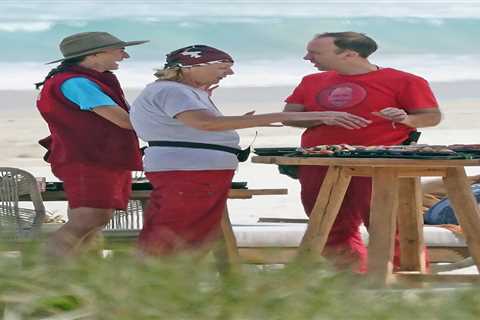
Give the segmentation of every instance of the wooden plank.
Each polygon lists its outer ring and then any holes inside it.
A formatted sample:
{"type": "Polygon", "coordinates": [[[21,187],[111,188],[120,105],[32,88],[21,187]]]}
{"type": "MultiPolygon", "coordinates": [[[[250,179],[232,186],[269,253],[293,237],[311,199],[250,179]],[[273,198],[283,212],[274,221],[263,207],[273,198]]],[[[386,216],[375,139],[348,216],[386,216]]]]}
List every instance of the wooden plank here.
{"type": "Polygon", "coordinates": [[[342,166],[356,166],[379,167],[399,167],[422,168],[440,168],[464,166],[480,166],[480,159],[474,159],[464,160],[460,159],[442,160],[418,159],[378,158],[346,158],[324,157],[293,157],[255,156],[251,158],[253,163],[275,164],[294,165],[320,165],[327,166],[331,165],[342,166]]]}
{"type": "Polygon", "coordinates": [[[450,168],[447,171],[447,176],[443,179],[447,190],[448,197],[460,225],[462,227],[469,250],[478,269],[480,272],[480,210],[471,190],[470,184],[466,175],[464,168],[460,167],[450,168]]]}
{"type": "Polygon", "coordinates": [[[288,189],[282,188],[280,189],[230,189],[229,196],[231,199],[238,196],[238,197],[245,196],[249,196],[249,197],[261,195],[284,195],[288,194],[288,189]]]}
{"type": "Polygon", "coordinates": [[[444,168],[398,168],[398,176],[401,177],[411,177],[432,176],[437,176],[441,177],[446,176],[446,169],[444,168]]]}
{"type": "MultiPolygon", "coordinates": [[[[446,175],[446,169],[442,168],[404,168],[398,167],[398,177],[409,177],[432,176],[442,176],[442,177],[446,175]]],[[[344,166],[345,173],[352,176],[366,176],[368,177],[373,175],[373,167],[359,166],[344,166]]]]}
{"type": "Polygon", "coordinates": [[[328,238],[329,233],[332,227],[344,198],[345,193],[352,178],[344,174],[340,167],[330,166],[321,187],[314,206],[310,215],[309,222],[307,229],[302,239],[299,250],[299,258],[313,258],[321,254],[328,238]]]}
{"type": "MultiPolygon", "coordinates": [[[[240,247],[238,249],[242,262],[246,263],[265,264],[282,264],[290,262],[295,256],[297,251],[297,247],[240,247]]],[[[446,263],[452,263],[457,262],[469,256],[468,248],[464,247],[428,247],[429,262],[434,263],[442,262],[446,263]]]]}
{"type": "Polygon", "coordinates": [[[442,247],[432,246],[427,248],[428,257],[431,263],[444,262],[449,262],[451,263],[459,261],[466,258],[470,256],[470,254],[467,247],[448,247],[444,246],[442,247]]]}
{"type": "MultiPolygon", "coordinates": [[[[273,189],[230,189],[229,194],[229,199],[249,199],[254,196],[269,195],[283,195],[288,194],[288,189],[282,188],[275,188],[273,189]]],[[[67,201],[65,191],[46,191],[42,193],[43,201],[67,201]]],[[[148,200],[150,196],[151,190],[136,190],[131,193],[130,199],[135,200],[148,200]]],[[[20,197],[20,201],[30,201],[29,195],[25,195],[20,197]]]]}
{"type": "Polygon", "coordinates": [[[372,183],[372,204],[369,225],[368,266],[369,277],[378,285],[384,285],[389,283],[393,268],[393,259],[394,241],[396,226],[396,216],[398,205],[398,194],[399,184],[395,168],[375,168],[372,183]]]}
{"type": "Polygon", "coordinates": [[[257,222],[262,223],[295,223],[308,224],[309,220],[310,219],[298,218],[286,218],[264,217],[260,217],[257,221],[257,222]]]}
{"type": "Polygon", "coordinates": [[[422,198],[421,186],[419,177],[413,178],[403,178],[399,179],[399,200],[397,216],[399,232],[401,254],[400,259],[401,264],[400,268],[404,271],[418,271],[422,273],[426,273],[426,263],[423,251],[424,246],[423,233],[422,198]]]}
{"type": "Polygon", "coordinates": [[[396,273],[392,276],[395,281],[410,283],[413,282],[427,282],[431,283],[435,282],[452,283],[480,283],[480,275],[464,274],[431,274],[409,273],[396,273]]]}
{"type": "Polygon", "coordinates": [[[287,247],[239,247],[239,254],[243,263],[260,264],[285,264],[293,260],[297,253],[297,248],[287,247]]]}
{"type": "Polygon", "coordinates": [[[223,236],[225,243],[225,248],[227,253],[228,259],[231,264],[239,264],[240,260],[238,253],[236,237],[235,237],[229,217],[228,207],[225,207],[221,222],[221,228],[223,236]]]}
{"type": "Polygon", "coordinates": [[[229,208],[225,207],[224,212],[222,216],[221,225],[222,239],[212,248],[215,259],[220,273],[223,274],[231,272],[237,272],[239,269],[241,261],[238,252],[236,240],[230,221],[228,213],[228,209],[229,208]]]}

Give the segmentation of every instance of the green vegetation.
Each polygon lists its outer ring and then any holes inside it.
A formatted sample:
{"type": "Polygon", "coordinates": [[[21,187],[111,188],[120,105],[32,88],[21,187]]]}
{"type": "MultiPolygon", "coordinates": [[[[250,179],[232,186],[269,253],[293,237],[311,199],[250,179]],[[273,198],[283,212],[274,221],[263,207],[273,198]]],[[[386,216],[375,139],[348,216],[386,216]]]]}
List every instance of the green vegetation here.
{"type": "Polygon", "coordinates": [[[40,255],[29,253],[27,260],[16,257],[0,256],[0,318],[4,312],[6,319],[49,319],[62,315],[62,319],[269,319],[369,319],[478,319],[480,314],[480,292],[478,288],[451,290],[434,290],[370,289],[362,277],[332,272],[326,265],[289,265],[284,268],[260,268],[253,266],[243,266],[242,272],[233,274],[219,274],[212,256],[201,260],[186,256],[169,259],[148,259],[140,262],[133,254],[120,254],[103,258],[87,256],[75,261],[50,263],[46,264],[40,255]]]}

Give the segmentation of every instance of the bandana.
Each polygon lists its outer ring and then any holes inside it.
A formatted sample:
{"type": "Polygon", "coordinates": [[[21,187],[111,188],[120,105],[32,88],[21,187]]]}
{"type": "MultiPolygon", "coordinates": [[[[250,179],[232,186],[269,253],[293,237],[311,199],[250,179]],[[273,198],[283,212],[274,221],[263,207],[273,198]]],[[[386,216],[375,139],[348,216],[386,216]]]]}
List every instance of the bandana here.
{"type": "Polygon", "coordinates": [[[166,57],[166,64],[164,65],[164,69],[175,67],[189,67],[198,66],[216,63],[233,62],[233,58],[225,52],[215,48],[204,45],[194,45],[186,47],[170,52],[166,57]]]}

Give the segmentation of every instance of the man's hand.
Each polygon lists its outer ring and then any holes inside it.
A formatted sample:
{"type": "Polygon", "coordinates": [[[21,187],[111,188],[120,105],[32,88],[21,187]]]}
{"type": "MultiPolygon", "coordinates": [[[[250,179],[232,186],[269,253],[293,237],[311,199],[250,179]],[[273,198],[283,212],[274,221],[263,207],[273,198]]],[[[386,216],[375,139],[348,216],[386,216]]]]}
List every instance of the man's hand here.
{"type": "Polygon", "coordinates": [[[372,114],[386,119],[391,121],[394,122],[403,123],[401,122],[405,121],[408,116],[408,115],[405,110],[398,108],[391,107],[380,110],[380,112],[372,112],[372,114]]]}
{"type": "Polygon", "coordinates": [[[395,123],[398,123],[414,128],[428,127],[437,125],[441,120],[442,115],[438,108],[424,108],[417,110],[412,111],[408,113],[404,110],[399,108],[390,107],[380,110],[380,112],[371,112],[375,115],[386,119],[392,121],[393,128],[395,128],[395,123]]]}

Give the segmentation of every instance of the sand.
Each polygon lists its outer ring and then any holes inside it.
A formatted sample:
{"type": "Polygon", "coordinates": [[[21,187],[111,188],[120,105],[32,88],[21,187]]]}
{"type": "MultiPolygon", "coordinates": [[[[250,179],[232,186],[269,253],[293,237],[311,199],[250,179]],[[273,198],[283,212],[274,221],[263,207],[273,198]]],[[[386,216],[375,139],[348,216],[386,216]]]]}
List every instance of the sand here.
{"type": "MultiPolygon", "coordinates": [[[[0,98],[2,102],[2,116],[0,120],[0,165],[18,167],[29,170],[36,176],[46,176],[48,181],[54,179],[47,164],[42,159],[44,150],[36,141],[48,135],[48,129],[35,107],[36,91],[12,91],[0,90],[0,98]]],[[[433,83],[432,87],[438,97],[444,117],[442,123],[434,128],[422,129],[421,142],[433,144],[479,143],[480,127],[476,124],[480,118],[480,82],[457,82],[455,83],[433,83]]],[[[297,181],[278,174],[276,166],[246,162],[241,165],[237,172],[234,181],[247,181],[250,188],[289,188],[289,196],[264,196],[249,200],[232,200],[229,204],[233,223],[255,223],[259,217],[278,217],[301,218],[305,217],[299,201],[299,187],[297,181]]],[[[214,99],[218,107],[227,115],[238,115],[254,110],[258,113],[277,112],[283,108],[283,99],[291,93],[292,87],[255,87],[253,88],[218,88],[214,94],[214,99]]],[[[258,133],[255,143],[256,147],[288,146],[298,146],[302,130],[288,127],[277,128],[263,127],[265,128],[239,130],[242,145],[247,147],[252,141],[257,131],[258,133]]],[[[63,215],[67,209],[65,203],[47,203],[47,209],[63,215]]],[[[136,89],[127,90],[126,94],[129,101],[133,101],[140,91],[136,89]]],[[[469,173],[477,172],[475,168],[470,168],[469,173]]]]}

